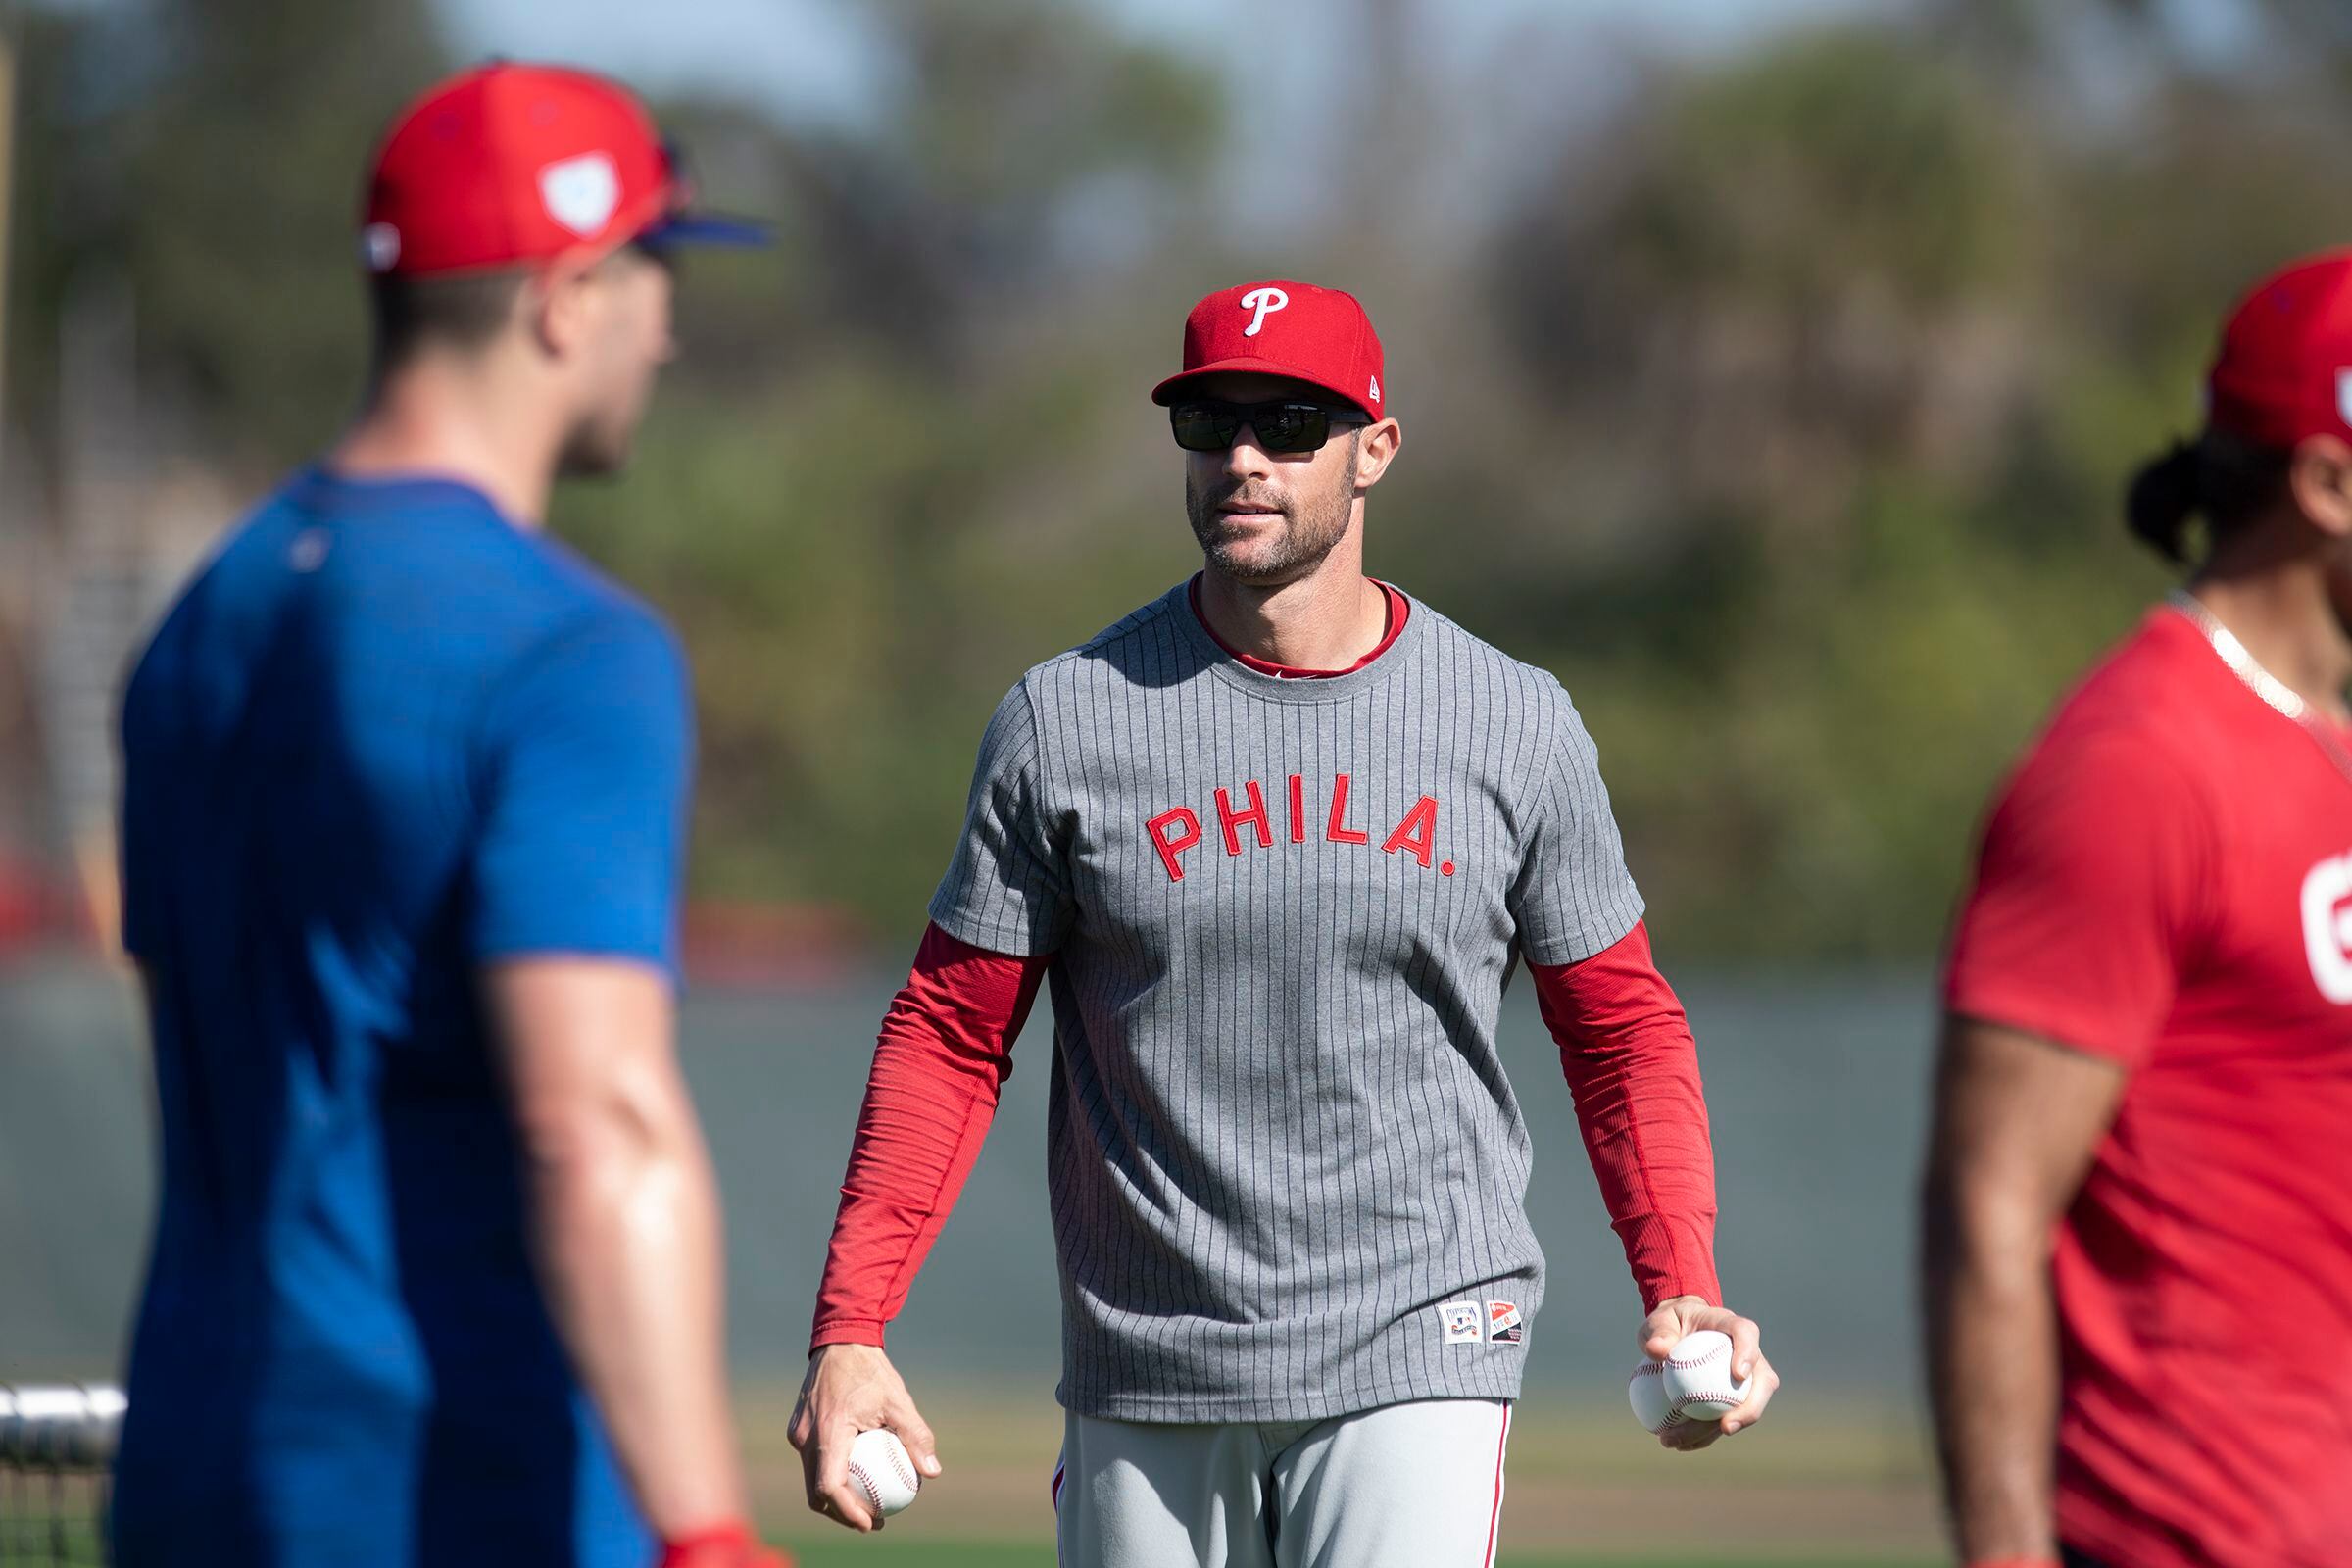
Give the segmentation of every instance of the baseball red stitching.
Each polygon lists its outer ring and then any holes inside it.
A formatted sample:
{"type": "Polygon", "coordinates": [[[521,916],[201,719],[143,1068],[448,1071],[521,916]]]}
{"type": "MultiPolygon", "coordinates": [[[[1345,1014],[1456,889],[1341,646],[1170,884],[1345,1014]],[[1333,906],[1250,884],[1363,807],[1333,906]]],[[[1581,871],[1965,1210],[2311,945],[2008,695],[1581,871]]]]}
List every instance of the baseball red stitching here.
{"type": "MultiPolygon", "coordinates": [[[[848,1473],[863,1490],[870,1504],[878,1510],[882,1505],[881,1494],[874,1479],[861,1462],[853,1460],[848,1466],[848,1473]]],[[[895,1448],[886,1448],[888,1461],[903,1483],[913,1491],[919,1493],[920,1479],[911,1471],[910,1460],[902,1463],[902,1456],[905,1452],[903,1445],[895,1448]]]]}
{"type": "MultiPolygon", "coordinates": [[[[1748,1390],[1743,1387],[1736,1392],[1694,1391],[1671,1401],[1668,1408],[1679,1417],[1693,1406],[1715,1411],[1728,1411],[1740,1408],[1747,1401],[1748,1390]]],[[[1701,1368],[1729,1356],[1732,1348],[1728,1344],[1714,1348],[1696,1358],[1670,1356],[1666,1366],[1685,1371],[1701,1368]]]]}
{"type": "Polygon", "coordinates": [[[1729,1355],[1731,1347],[1727,1345],[1710,1350],[1696,1359],[1685,1359],[1679,1356],[1671,1356],[1665,1364],[1680,1369],[1687,1370],[1704,1366],[1721,1357],[1729,1355]]]}
{"type": "Polygon", "coordinates": [[[1705,1404],[1711,1406],[1719,1405],[1726,1410],[1735,1409],[1746,1402],[1746,1393],[1721,1393],[1708,1391],[1691,1393],[1676,1402],[1673,1407],[1678,1411],[1693,1405],[1705,1404]]]}
{"type": "MultiPolygon", "coordinates": [[[[1654,1428],[1643,1423],[1645,1430],[1656,1436],[1676,1425],[1685,1423],[1678,1408],[1670,1401],[1665,1408],[1664,1421],[1654,1428]]],[[[1665,1363],[1645,1361],[1635,1369],[1632,1379],[1654,1378],[1661,1377],[1666,1370],[1665,1363]]]]}
{"type": "Polygon", "coordinates": [[[910,1490],[919,1491],[921,1478],[912,1470],[911,1460],[903,1444],[892,1446],[888,1452],[888,1457],[893,1469],[897,1471],[901,1479],[910,1490]]]}

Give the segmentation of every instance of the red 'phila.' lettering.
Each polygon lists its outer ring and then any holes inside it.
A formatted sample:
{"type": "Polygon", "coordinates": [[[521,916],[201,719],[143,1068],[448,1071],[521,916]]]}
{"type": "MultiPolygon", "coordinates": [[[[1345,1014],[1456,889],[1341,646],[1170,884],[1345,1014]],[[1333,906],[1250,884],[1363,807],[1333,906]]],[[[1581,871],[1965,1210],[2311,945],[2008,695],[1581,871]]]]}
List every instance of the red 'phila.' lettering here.
{"type": "Polygon", "coordinates": [[[1327,827],[1327,841],[1337,843],[1365,844],[1369,842],[1369,832],[1343,827],[1348,798],[1350,778],[1348,773],[1338,773],[1335,778],[1332,802],[1327,827]]]}
{"type": "Polygon", "coordinates": [[[1401,850],[1410,850],[1424,869],[1432,865],[1438,803],[1434,797],[1423,796],[1382,845],[1383,852],[1395,854],[1401,850]]]}
{"type": "Polygon", "coordinates": [[[1233,811],[1229,791],[1220,787],[1215,792],[1216,808],[1228,856],[1239,856],[1242,850],[1238,829],[1245,823],[1252,824],[1260,848],[1271,848],[1272,842],[1267,808],[1260,785],[1252,779],[1245,786],[1251,808],[1239,813],[1233,811]]]}
{"type": "Polygon", "coordinates": [[[1202,835],[1198,815],[1188,808],[1179,807],[1147,821],[1146,828],[1171,882],[1182,882],[1184,874],[1179,858],[1182,852],[1198,845],[1202,835]],[[1164,831],[1172,827],[1177,831],[1172,835],[1164,831]]]}
{"type": "MultiPolygon", "coordinates": [[[[1227,857],[1243,856],[1247,827],[1259,849],[1273,849],[1276,835],[1263,784],[1251,778],[1239,788],[1246,805],[1237,809],[1234,790],[1220,786],[1213,791],[1213,808],[1227,857]]],[[[1456,875],[1456,864],[1450,859],[1436,863],[1440,801],[1433,795],[1420,795],[1379,846],[1387,855],[1409,854],[1422,868],[1435,867],[1445,878],[1456,875]]],[[[1202,815],[1186,807],[1174,807],[1145,822],[1147,834],[1171,883],[1185,881],[1184,853],[1202,843],[1202,815]]],[[[1348,826],[1351,779],[1348,773],[1336,773],[1332,780],[1324,843],[1366,846],[1373,842],[1368,829],[1348,826]]],[[[1309,804],[1305,777],[1295,773],[1286,776],[1288,841],[1295,846],[1306,844],[1309,804]]]]}

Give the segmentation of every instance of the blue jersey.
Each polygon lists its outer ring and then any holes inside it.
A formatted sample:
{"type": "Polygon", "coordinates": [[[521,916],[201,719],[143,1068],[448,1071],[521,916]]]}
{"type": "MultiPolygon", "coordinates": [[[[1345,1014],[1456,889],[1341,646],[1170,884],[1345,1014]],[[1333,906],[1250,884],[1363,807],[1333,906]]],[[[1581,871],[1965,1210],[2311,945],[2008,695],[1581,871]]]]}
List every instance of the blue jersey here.
{"type": "Polygon", "coordinates": [[[150,981],[163,1151],[161,1209],[134,1341],[116,1495],[117,1562],[404,1568],[483,1563],[642,1568],[655,1552],[552,1326],[530,1266],[516,1144],[483,1019],[478,974],[486,961],[523,954],[606,955],[670,967],[692,736],[683,658],[658,618],[552,541],[509,523],[478,491],[448,481],[345,481],[315,470],[297,477],[235,533],[170,612],[132,676],[123,710],[125,939],[150,981]]]}

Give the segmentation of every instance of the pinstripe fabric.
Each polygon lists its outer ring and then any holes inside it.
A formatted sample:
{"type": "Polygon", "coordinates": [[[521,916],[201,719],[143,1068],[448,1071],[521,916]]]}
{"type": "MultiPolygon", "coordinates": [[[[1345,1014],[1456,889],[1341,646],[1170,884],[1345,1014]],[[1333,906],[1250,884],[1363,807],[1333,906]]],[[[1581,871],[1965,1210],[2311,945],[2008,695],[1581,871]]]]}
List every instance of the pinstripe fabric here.
{"type": "Polygon", "coordinates": [[[1326,680],[1286,680],[1250,671],[1216,649],[1179,589],[1031,672],[1004,699],[985,733],[962,840],[930,912],[955,937],[1004,954],[1051,954],[1056,1070],[1049,1112],[1049,1176],[1064,1305],[1063,1405],[1081,1414],[1144,1421],[1313,1421],[1415,1398],[1517,1396],[1525,1345],[1485,1340],[1485,1304],[1506,1300],[1531,1320],[1543,1295],[1543,1258],[1522,1210],[1530,1164],[1527,1128],[1494,1051],[1494,1025],[1514,945],[1533,962],[1571,963],[1614,944],[1642,916],[1590,738],[1554,678],[1509,659],[1416,601],[1396,645],[1367,668],[1326,680]],[[1482,1308],[1478,1341],[1449,1344],[1439,1308],[1467,1300],[1482,1308]]]}

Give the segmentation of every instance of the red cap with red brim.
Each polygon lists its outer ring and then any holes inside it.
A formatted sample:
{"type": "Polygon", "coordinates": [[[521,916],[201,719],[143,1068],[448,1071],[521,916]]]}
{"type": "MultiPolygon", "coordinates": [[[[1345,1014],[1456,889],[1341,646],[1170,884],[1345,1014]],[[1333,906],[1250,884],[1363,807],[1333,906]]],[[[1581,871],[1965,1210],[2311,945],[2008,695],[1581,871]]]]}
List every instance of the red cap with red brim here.
{"type": "Polygon", "coordinates": [[[1290,279],[1244,283],[1207,295],[1189,314],[1184,330],[1182,369],[1153,388],[1152,400],[1161,406],[1174,402],[1201,378],[1219,373],[1250,373],[1288,378],[1313,385],[1377,419],[1386,416],[1382,345],[1360,302],[1346,292],[1290,279]]]}
{"type": "Polygon", "coordinates": [[[2258,446],[2286,449],[2313,435],[2328,434],[2352,440],[2352,250],[2340,250],[2299,260],[2263,281],[2242,301],[2227,324],[2219,352],[2207,379],[2210,427],[2258,446]]]}

